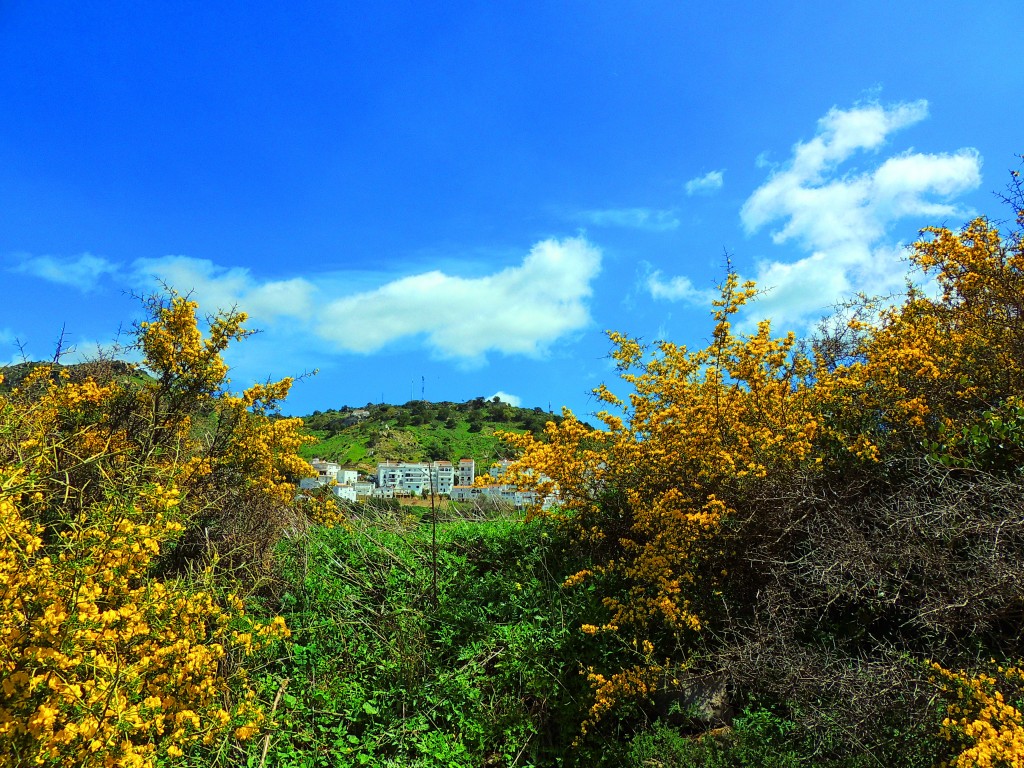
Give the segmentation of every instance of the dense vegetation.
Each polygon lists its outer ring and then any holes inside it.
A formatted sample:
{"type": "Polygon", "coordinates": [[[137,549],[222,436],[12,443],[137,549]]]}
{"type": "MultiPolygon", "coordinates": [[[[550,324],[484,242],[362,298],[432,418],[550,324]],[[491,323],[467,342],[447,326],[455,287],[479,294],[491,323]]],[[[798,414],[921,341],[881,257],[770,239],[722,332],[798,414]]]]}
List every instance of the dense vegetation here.
{"type": "Polygon", "coordinates": [[[591,559],[565,584],[589,586],[603,596],[604,615],[582,631],[647,649],[647,657],[631,665],[599,668],[590,675],[594,698],[586,725],[596,724],[626,700],[651,701],[696,690],[722,693],[721,720],[726,721],[726,703],[759,701],[795,724],[793,733],[814,738],[813,758],[820,764],[926,764],[948,750],[956,765],[1019,765],[1024,756],[1021,710],[1024,529],[1021,464],[1024,435],[1024,249],[1019,228],[1005,239],[988,220],[975,219],[961,231],[927,228],[911,251],[911,263],[938,283],[937,295],[915,288],[896,305],[859,298],[828,323],[812,345],[773,335],[766,321],[751,335],[735,334],[731,321],[756,290],[729,273],[715,307],[712,344],[694,352],[665,341],[650,351],[634,340],[613,333],[614,357],[633,392],[623,400],[604,387],[599,394],[613,409],[599,415],[604,428],[590,429],[568,418],[541,443],[527,436],[509,436],[523,451],[524,483],[544,473],[562,492],[561,519],[589,549],[591,559]]]}
{"type": "MultiPolygon", "coordinates": [[[[928,229],[910,252],[916,281],[936,278],[938,290],[914,289],[895,302],[856,297],[810,340],[774,336],[768,322],[743,335],[732,324],[757,290],[726,274],[708,347],[691,351],[666,341],[651,348],[620,334],[610,335],[627,394],[597,391],[608,407],[596,429],[567,414],[536,437],[524,422],[504,436],[523,484],[558,484],[562,505],[547,513],[432,524],[421,512],[393,505],[339,511],[329,497],[296,497],[305,437],[299,420],[276,415],[289,381],[229,392],[221,351],[248,333],[238,312],[198,320],[194,303],[173,293],[147,301],[148,320],[136,329],[142,369],[97,363],[87,372],[37,365],[0,396],[0,765],[209,766],[834,766],[1020,766],[1024,760],[1024,578],[1024,321],[1024,199],[1014,185],[1018,228],[1004,235],[983,218],[958,231],[928,229]]],[[[463,406],[411,402],[401,413],[377,412],[376,430],[463,422],[462,408],[478,412],[479,435],[500,404],[477,400],[463,406]]],[[[313,429],[340,436],[370,418],[341,411],[311,416],[313,429]]]]}
{"type": "Polygon", "coordinates": [[[318,440],[303,447],[299,453],[308,458],[318,457],[356,465],[364,471],[373,472],[378,461],[413,461],[474,459],[478,467],[486,468],[499,459],[510,458],[513,452],[495,433],[503,431],[529,432],[541,437],[548,421],[561,422],[561,416],[549,414],[538,408],[528,409],[512,406],[494,398],[490,400],[479,397],[464,403],[411,401],[403,405],[371,404],[358,408],[346,407],[313,413],[302,418],[306,428],[318,440]]]}
{"type": "Polygon", "coordinates": [[[229,343],[245,337],[244,316],[230,312],[210,318],[205,339],[197,326],[194,304],[173,293],[146,301],[150,319],[137,328],[137,341],[151,376],[126,376],[123,366],[96,364],[91,375],[74,380],[66,369],[36,365],[0,402],[0,599],[0,765],[145,765],[174,760],[195,751],[218,755],[258,733],[264,718],[244,662],[265,644],[288,635],[281,618],[256,621],[248,614],[228,570],[218,564],[218,545],[240,567],[255,570],[266,553],[263,541],[281,523],[279,509],[294,506],[294,487],[287,478],[305,469],[294,451],[302,441],[296,420],[268,420],[265,413],[287,393],[289,381],[254,387],[238,396],[223,391],[227,369],[219,356],[229,343]],[[209,425],[196,433],[193,418],[200,417],[209,425]]]}

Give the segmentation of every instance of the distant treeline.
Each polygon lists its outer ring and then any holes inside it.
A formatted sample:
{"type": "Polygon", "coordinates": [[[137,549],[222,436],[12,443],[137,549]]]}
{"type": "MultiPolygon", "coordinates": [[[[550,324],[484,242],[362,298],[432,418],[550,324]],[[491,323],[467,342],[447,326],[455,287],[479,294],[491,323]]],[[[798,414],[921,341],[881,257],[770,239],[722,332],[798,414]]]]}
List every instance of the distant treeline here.
{"type": "Polygon", "coordinates": [[[550,420],[560,424],[562,417],[545,411],[539,407],[530,409],[512,406],[496,397],[489,400],[481,396],[463,403],[412,400],[402,405],[368,403],[361,407],[344,406],[340,409],[318,410],[303,418],[307,427],[312,430],[335,434],[359,423],[387,424],[401,428],[412,426],[432,426],[455,429],[463,422],[469,423],[469,432],[479,432],[485,424],[518,429],[540,434],[550,420]]]}

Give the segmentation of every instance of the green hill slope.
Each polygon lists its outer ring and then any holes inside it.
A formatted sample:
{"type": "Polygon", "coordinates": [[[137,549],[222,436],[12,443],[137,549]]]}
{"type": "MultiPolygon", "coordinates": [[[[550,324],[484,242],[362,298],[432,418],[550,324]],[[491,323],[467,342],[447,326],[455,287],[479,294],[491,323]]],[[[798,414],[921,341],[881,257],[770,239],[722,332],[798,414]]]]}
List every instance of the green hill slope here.
{"type": "Polygon", "coordinates": [[[300,452],[307,458],[319,457],[357,466],[364,471],[373,471],[379,461],[410,461],[475,459],[479,470],[500,459],[509,457],[509,450],[495,435],[496,431],[530,432],[539,435],[548,421],[560,421],[561,417],[536,409],[517,408],[499,401],[478,398],[464,403],[412,401],[400,406],[383,404],[318,412],[303,417],[309,433],[318,438],[318,442],[304,447],[300,452]]]}

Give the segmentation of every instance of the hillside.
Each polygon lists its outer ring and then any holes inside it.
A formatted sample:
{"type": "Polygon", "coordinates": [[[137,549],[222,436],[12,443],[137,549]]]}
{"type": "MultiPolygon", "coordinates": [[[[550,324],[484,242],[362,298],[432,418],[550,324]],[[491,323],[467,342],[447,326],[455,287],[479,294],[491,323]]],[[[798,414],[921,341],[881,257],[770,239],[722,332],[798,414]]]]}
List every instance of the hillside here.
{"type": "Polygon", "coordinates": [[[530,409],[518,408],[499,401],[477,398],[464,403],[411,401],[403,405],[369,404],[360,408],[345,407],[336,410],[318,411],[303,417],[308,432],[318,438],[318,442],[303,447],[300,453],[307,458],[320,457],[358,466],[362,470],[373,471],[379,461],[457,460],[464,457],[473,458],[479,466],[486,466],[499,459],[508,457],[510,451],[495,435],[495,431],[529,432],[539,437],[548,421],[561,422],[561,416],[550,414],[538,408],[530,409]]]}
{"type": "Polygon", "coordinates": [[[91,361],[66,365],[58,362],[44,361],[28,361],[0,367],[3,379],[0,383],[0,393],[8,392],[17,387],[35,370],[41,366],[46,366],[52,371],[58,372],[62,371],[66,372],[68,380],[76,383],[92,378],[100,382],[106,382],[112,379],[122,379],[147,376],[138,367],[126,362],[114,359],[101,359],[91,361]]]}

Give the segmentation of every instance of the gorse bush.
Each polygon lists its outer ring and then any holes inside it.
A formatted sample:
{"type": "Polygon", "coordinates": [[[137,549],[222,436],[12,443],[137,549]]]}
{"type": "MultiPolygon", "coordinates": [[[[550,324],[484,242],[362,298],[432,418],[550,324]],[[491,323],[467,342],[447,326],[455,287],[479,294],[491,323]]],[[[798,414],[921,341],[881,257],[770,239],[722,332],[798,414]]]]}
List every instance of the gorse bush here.
{"type": "MultiPolygon", "coordinates": [[[[774,335],[766,320],[751,335],[734,332],[733,318],[757,293],[729,270],[715,305],[711,344],[693,351],[665,341],[651,348],[614,332],[612,355],[631,394],[622,399],[603,386],[594,393],[612,408],[597,415],[603,427],[591,430],[567,414],[542,443],[528,435],[506,436],[523,454],[511,474],[522,484],[559,493],[562,508],[554,513],[590,558],[565,586],[592,585],[602,597],[606,615],[581,632],[612,635],[649,650],[645,661],[625,668],[591,669],[592,703],[585,729],[626,701],[637,701],[654,715],[665,699],[683,701],[702,680],[723,681],[735,701],[757,694],[786,707],[797,724],[819,734],[817,755],[909,753],[900,746],[915,743],[960,765],[1017,765],[1024,754],[1020,711],[981,670],[979,658],[1020,659],[1024,597],[1018,572],[1024,557],[1024,507],[1021,503],[1020,398],[1024,382],[1024,245],[1018,232],[1005,236],[980,217],[958,232],[928,227],[910,251],[910,262],[938,291],[914,288],[897,304],[855,299],[809,344],[774,335]],[[934,702],[952,695],[947,716],[934,702]]],[[[1007,686],[1019,669],[1008,660],[1000,677],[1007,686]]]]}
{"type": "Polygon", "coordinates": [[[0,400],[0,598],[0,765],[148,766],[196,753],[208,765],[233,742],[252,738],[265,719],[244,669],[244,660],[264,644],[288,634],[281,618],[261,623],[248,617],[241,598],[214,576],[217,552],[188,553],[186,568],[179,547],[197,523],[236,515],[243,501],[289,507],[294,503],[294,478],[306,468],[293,452],[302,441],[296,420],[269,420],[266,413],[286,394],[290,381],[255,387],[238,396],[228,393],[222,353],[230,342],[245,337],[243,314],[230,312],[211,318],[204,336],[191,301],[173,293],[147,301],[149,318],[136,329],[144,376],[123,376],[114,366],[94,365],[95,376],[76,382],[58,365],[41,365],[0,400]]]}

